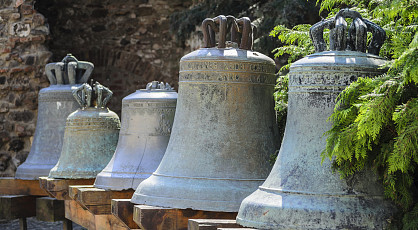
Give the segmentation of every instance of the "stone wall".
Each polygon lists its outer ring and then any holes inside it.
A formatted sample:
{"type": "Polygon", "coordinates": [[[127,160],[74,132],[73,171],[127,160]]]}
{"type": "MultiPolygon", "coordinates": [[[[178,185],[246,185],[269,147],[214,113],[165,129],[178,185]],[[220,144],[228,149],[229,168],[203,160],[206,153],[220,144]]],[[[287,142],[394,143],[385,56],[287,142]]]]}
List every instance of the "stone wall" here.
{"type": "Polygon", "coordinates": [[[169,29],[170,22],[169,17],[173,12],[184,10],[191,5],[193,1],[183,0],[128,0],[124,1],[108,0],[38,0],[35,6],[48,20],[51,31],[51,38],[48,42],[49,49],[53,52],[53,61],[60,61],[67,53],[71,53],[79,59],[92,62],[95,66],[92,77],[104,85],[109,87],[114,93],[109,105],[111,109],[120,115],[122,98],[140,88],[144,88],[147,83],[153,80],[166,81],[177,87],[178,76],[178,61],[187,51],[178,46],[169,29]]]}
{"type": "Polygon", "coordinates": [[[33,1],[14,0],[2,0],[0,12],[0,176],[13,176],[15,168],[18,164],[22,163],[26,158],[31,146],[31,139],[34,133],[37,114],[37,98],[39,90],[44,87],[48,86],[48,81],[43,75],[44,67],[52,53],[45,46],[45,42],[49,33],[49,30],[45,23],[45,18],[34,9],[33,1]]]}

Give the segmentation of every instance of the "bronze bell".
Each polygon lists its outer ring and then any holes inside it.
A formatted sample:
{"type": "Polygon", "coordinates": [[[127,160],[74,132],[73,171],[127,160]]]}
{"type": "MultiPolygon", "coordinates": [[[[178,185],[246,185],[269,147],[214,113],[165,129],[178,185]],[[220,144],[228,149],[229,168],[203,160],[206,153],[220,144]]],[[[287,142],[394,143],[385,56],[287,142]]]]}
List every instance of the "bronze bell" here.
{"type": "Polygon", "coordinates": [[[131,200],[132,203],[175,208],[188,208],[211,211],[237,212],[241,201],[258,187],[265,179],[270,171],[269,156],[275,152],[275,119],[273,93],[275,82],[275,65],[273,60],[262,54],[251,50],[253,26],[248,18],[237,19],[221,15],[213,19],[204,19],[203,28],[205,39],[205,47],[184,56],[180,61],[179,91],[177,107],[171,136],[166,152],[157,170],[147,179],[141,182],[131,200]],[[226,44],[226,35],[228,24],[232,25],[233,42],[226,44]],[[219,45],[215,48],[215,31],[219,31],[219,45]],[[236,36],[241,33],[242,38],[239,43],[236,36]]]}
{"type": "Polygon", "coordinates": [[[348,180],[341,180],[338,174],[332,172],[330,160],[321,161],[321,152],[325,149],[326,140],[323,134],[332,127],[327,118],[332,114],[338,94],[348,85],[360,77],[371,77],[383,73],[379,67],[385,63],[384,59],[371,53],[379,50],[384,40],[385,34],[384,30],[369,21],[358,23],[358,20],[364,21],[358,13],[350,10],[342,10],[336,17],[323,21],[312,26],[310,33],[317,52],[293,63],[289,73],[289,89],[287,121],[284,137],[277,160],[270,174],[261,187],[242,202],[237,218],[237,222],[244,226],[260,229],[386,229],[388,222],[395,209],[389,202],[383,199],[383,188],[376,175],[369,171],[359,173],[348,180]],[[369,47],[369,53],[365,53],[365,43],[361,41],[366,39],[367,34],[364,29],[373,31],[372,43],[378,45],[369,47]],[[345,38],[347,29],[345,18],[354,16],[351,31],[353,38],[345,38]],[[327,47],[322,34],[325,27],[330,29],[330,51],[324,51],[327,47]],[[348,50],[344,49],[350,41],[354,45],[348,50]],[[360,28],[368,24],[366,28],[360,28]]]}
{"type": "Polygon", "coordinates": [[[136,92],[129,95],[122,100],[122,124],[116,151],[108,165],[97,175],[94,187],[113,190],[136,189],[140,182],[149,177],[157,168],[165,152],[169,140],[175,112],[177,98],[177,94],[169,85],[154,81],[146,85],[146,89],[137,90],[136,92]]]}
{"type": "Polygon", "coordinates": [[[98,173],[105,167],[110,160],[115,150],[118,138],[120,126],[119,118],[116,113],[109,110],[106,106],[113,93],[107,88],[97,82],[91,86],[86,83],[73,90],[73,94],[77,101],[82,107],[69,115],[66,122],[63,145],[61,155],[58,162],[50,171],[49,177],[54,178],[77,179],[84,179],[95,178],[98,173]]]}
{"type": "Polygon", "coordinates": [[[51,85],[48,87],[40,90],[38,98],[38,115],[34,138],[29,155],[25,162],[17,168],[15,177],[19,179],[35,180],[42,176],[48,176],[50,170],[57,162],[61,153],[64,134],[65,122],[69,114],[73,112],[78,108],[78,104],[72,95],[72,91],[82,84],[87,82],[94,67],[92,63],[83,61],[79,61],[69,53],[61,62],[47,64],[45,68],[46,73],[51,85]]]}

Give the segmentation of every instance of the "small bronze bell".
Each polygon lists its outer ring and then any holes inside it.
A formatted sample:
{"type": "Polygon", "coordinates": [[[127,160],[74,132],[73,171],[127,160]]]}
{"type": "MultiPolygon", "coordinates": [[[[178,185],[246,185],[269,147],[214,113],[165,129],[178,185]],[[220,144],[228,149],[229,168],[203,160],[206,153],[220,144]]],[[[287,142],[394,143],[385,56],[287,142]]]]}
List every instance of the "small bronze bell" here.
{"type": "MultiPolygon", "coordinates": [[[[253,192],[265,179],[271,168],[268,161],[270,154],[275,153],[275,119],[273,93],[276,78],[274,74],[275,66],[274,61],[261,53],[251,51],[253,26],[248,18],[237,19],[220,15],[214,19],[206,19],[203,23],[206,48],[202,48],[184,56],[180,61],[179,92],[178,100],[172,132],[166,152],[157,170],[147,179],[141,182],[131,200],[133,203],[175,208],[188,208],[211,211],[237,212],[242,199],[253,192]],[[227,22],[232,24],[233,36],[242,31],[242,42],[236,44],[239,48],[227,47],[226,40],[227,22]],[[219,31],[220,40],[217,48],[214,47],[214,31],[219,31]]],[[[237,41],[235,36],[230,44],[237,41]]]]}
{"type": "Polygon", "coordinates": [[[61,62],[47,64],[45,68],[46,73],[51,85],[48,87],[40,90],[38,100],[38,114],[35,133],[30,152],[25,162],[17,168],[15,177],[19,179],[36,180],[42,176],[48,176],[49,172],[57,162],[60,156],[63,142],[65,122],[69,114],[73,112],[78,108],[78,104],[72,94],[72,90],[76,89],[81,83],[86,83],[94,67],[90,62],[79,61],[69,53],[61,62]]]}
{"type": "Polygon", "coordinates": [[[50,172],[49,177],[54,178],[77,179],[84,179],[95,178],[98,173],[105,167],[110,160],[115,150],[119,133],[120,125],[119,117],[113,112],[109,110],[106,106],[113,93],[107,88],[97,82],[91,86],[86,83],[73,90],[73,95],[82,108],[79,109],[69,115],[66,122],[63,145],[61,155],[58,162],[50,172]]]}
{"type": "Polygon", "coordinates": [[[115,190],[132,189],[136,189],[140,182],[149,177],[157,168],[165,152],[169,140],[175,112],[177,97],[177,93],[167,84],[160,83],[153,81],[147,85],[146,89],[137,90],[135,93],[129,95],[122,100],[122,124],[118,143],[115,154],[107,166],[96,176],[95,187],[99,188],[115,190]]]}

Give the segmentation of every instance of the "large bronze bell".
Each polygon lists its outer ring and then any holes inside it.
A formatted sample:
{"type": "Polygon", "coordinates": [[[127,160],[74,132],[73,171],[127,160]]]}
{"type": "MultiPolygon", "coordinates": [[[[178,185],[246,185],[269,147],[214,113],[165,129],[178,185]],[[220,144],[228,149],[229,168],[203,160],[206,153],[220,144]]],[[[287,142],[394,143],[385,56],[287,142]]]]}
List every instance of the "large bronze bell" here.
{"type": "Polygon", "coordinates": [[[350,32],[354,39],[346,39],[347,25],[344,18],[359,15],[357,12],[343,10],[334,18],[326,20],[314,25],[311,29],[311,37],[318,53],[308,56],[296,62],[290,67],[289,78],[289,94],[287,122],[283,142],[276,162],[269,176],[261,187],[242,202],[237,218],[237,222],[242,225],[259,229],[385,229],[388,220],[395,209],[389,203],[383,200],[383,188],[376,175],[371,172],[364,171],[347,180],[340,180],[338,173],[332,173],[330,160],[326,160],[321,164],[321,152],[325,149],[326,141],[323,135],[332,125],[326,120],[333,112],[337,95],[348,85],[360,77],[371,77],[383,72],[378,67],[385,63],[384,58],[368,53],[358,51],[365,51],[366,30],[371,30],[373,34],[372,44],[369,50],[378,53],[386,33],[376,25],[366,20],[360,23],[361,17],[354,17],[350,32]],[[330,28],[330,47],[332,51],[324,51],[327,47],[322,35],[324,27],[330,28]],[[352,41],[354,51],[346,51],[347,43],[352,41]]]}
{"type": "Polygon", "coordinates": [[[50,170],[57,162],[61,153],[64,134],[65,122],[69,114],[73,112],[79,107],[71,92],[81,84],[87,82],[94,67],[90,62],[79,61],[69,53],[61,62],[47,64],[45,68],[46,73],[51,85],[48,87],[40,90],[38,98],[38,115],[34,138],[29,155],[25,162],[17,168],[16,174],[16,178],[21,179],[35,180],[42,176],[48,176],[50,170]]]}
{"type": "Polygon", "coordinates": [[[91,86],[86,83],[73,90],[73,94],[81,107],[77,110],[69,115],[66,122],[63,145],[61,155],[58,162],[50,171],[49,177],[54,178],[77,179],[84,179],[95,178],[98,173],[105,167],[110,160],[116,148],[119,133],[120,125],[119,117],[113,112],[109,110],[106,106],[113,93],[107,88],[97,82],[91,86]]]}
{"type": "Polygon", "coordinates": [[[175,112],[177,97],[177,93],[167,84],[160,83],[153,81],[147,85],[146,89],[137,90],[135,93],[129,95],[122,100],[122,121],[118,144],[115,153],[107,166],[97,175],[94,187],[113,190],[136,189],[140,182],[147,178],[156,170],[164,155],[169,140],[175,112]]]}
{"type": "Polygon", "coordinates": [[[274,61],[261,53],[251,51],[252,43],[252,24],[248,18],[237,19],[220,15],[213,19],[206,19],[203,24],[205,39],[205,47],[184,56],[180,62],[179,95],[171,137],[165,154],[157,170],[139,185],[131,200],[133,203],[175,208],[188,208],[211,211],[236,212],[243,198],[250,194],[264,181],[270,170],[269,156],[275,152],[275,120],[273,94],[275,79],[274,71],[275,67],[274,61]],[[242,38],[240,43],[228,42],[228,44],[241,48],[227,47],[226,38],[228,23],[232,24],[233,41],[237,40],[235,36],[242,30],[242,38]],[[219,31],[220,40],[217,48],[214,47],[215,41],[214,31],[219,31]]]}

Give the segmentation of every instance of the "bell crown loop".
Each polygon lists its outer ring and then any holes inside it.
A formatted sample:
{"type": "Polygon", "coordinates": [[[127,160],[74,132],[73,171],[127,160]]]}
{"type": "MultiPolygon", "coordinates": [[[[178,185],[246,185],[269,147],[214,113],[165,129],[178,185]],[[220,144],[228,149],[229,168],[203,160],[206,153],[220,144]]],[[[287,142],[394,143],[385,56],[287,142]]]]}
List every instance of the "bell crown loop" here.
{"type": "Polygon", "coordinates": [[[45,71],[49,81],[51,85],[57,85],[70,84],[70,85],[86,83],[90,77],[94,67],[93,63],[84,61],[80,61],[70,53],[63,58],[61,62],[50,63],[45,66],[45,71]]]}
{"type": "Polygon", "coordinates": [[[211,48],[216,46],[215,33],[219,33],[219,40],[217,48],[226,48],[228,44],[233,46],[234,43],[238,44],[240,49],[248,50],[252,50],[253,46],[253,35],[257,32],[256,27],[251,21],[248,17],[244,17],[237,19],[233,16],[227,15],[229,16],[220,15],[214,18],[206,18],[202,23],[202,29],[204,37],[204,48],[211,48]],[[226,41],[227,31],[230,31],[231,37],[231,41],[226,41]],[[241,34],[241,40],[239,40],[239,34],[241,34]]]}
{"type": "Polygon", "coordinates": [[[155,81],[154,81],[147,83],[146,88],[147,89],[139,89],[142,91],[149,91],[147,92],[156,91],[174,91],[174,88],[169,85],[171,84],[167,83],[155,81]]]}
{"type": "Polygon", "coordinates": [[[330,50],[343,51],[347,50],[350,51],[366,52],[366,50],[370,53],[378,56],[381,47],[386,39],[386,34],[384,30],[376,24],[362,17],[360,13],[347,8],[341,10],[332,18],[324,20],[315,24],[310,28],[309,35],[315,47],[315,52],[321,52],[327,50],[327,45],[323,37],[323,30],[326,28],[330,29],[330,33],[329,38],[330,42],[329,46],[330,50]],[[367,41],[367,32],[372,32],[372,39],[366,49],[367,41]],[[350,26],[347,28],[346,18],[350,18],[353,20],[350,26]]]}
{"type": "Polygon", "coordinates": [[[106,106],[113,94],[113,92],[109,89],[98,82],[93,83],[90,86],[87,82],[78,87],[72,91],[74,97],[79,104],[82,108],[92,107],[101,108],[106,108],[106,106]]]}

